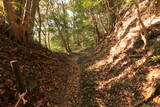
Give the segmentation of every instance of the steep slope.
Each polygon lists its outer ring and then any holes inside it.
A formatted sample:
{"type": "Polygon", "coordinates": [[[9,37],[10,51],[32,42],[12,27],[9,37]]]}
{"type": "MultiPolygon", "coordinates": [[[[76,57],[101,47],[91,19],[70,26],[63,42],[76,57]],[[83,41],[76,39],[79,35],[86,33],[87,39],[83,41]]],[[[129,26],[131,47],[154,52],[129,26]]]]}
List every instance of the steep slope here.
{"type": "MultiPolygon", "coordinates": [[[[82,67],[82,87],[81,85],[83,95],[82,102],[83,106],[114,107],[123,107],[134,106],[146,100],[148,101],[146,102],[153,101],[149,104],[156,106],[160,104],[157,96],[155,99],[148,100],[154,93],[159,87],[158,83],[159,77],[160,65],[158,57],[155,61],[153,56],[159,55],[160,53],[159,48],[160,50],[160,14],[159,16],[160,3],[158,0],[154,1],[145,0],[139,4],[140,8],[141,17],[149,33],[149,37],[147,37],[148,43],[144,51],[142,48],[144,44],[141,35],[142,29],[137,18],[135,7],[134,5],[130,6],[120,17],[121,17],[115,26],[115,30],[111,34],[106,36],[96,48],[95,53],[87,57],[81,57],[78,61],[82,67]]],[[[88,53],[93,53],[92,51],[88,53]]]]}
{"type": "MultiPolygon", "coordinates": [[[[79,103],[79,81],[80,73],[78,68],[75,63],[69,60],[67,55],[62,53],[53,53],[50,51],[36,44],[32,45],[21,45],[8,39],[5,35],[0,35],[0,107],[11,107],[15,106],[19,99],[18,95],[20,92],[20,88],[26,89],[22,91],[24,92],[27,90],[25,97],[25,98],[28,102],[27,107],[33,107],[31,106],[42,107],[60,106],[62,107],[66,106],[69,107],[77,105],[78,107],[79,103]],[[13,70],[12,68],[12,64],[15,60],[16,64],[17,65],[13,65],[13,70]],[[20,76],[18,77],[16,73],[14,72],[18,72],[20,76]],[[19,86],[19,82],[22,82],[21,86],[19,86]]],[[[19,106],[21,107],[23,105],[21,101],[18,105],[19,106]]]]}

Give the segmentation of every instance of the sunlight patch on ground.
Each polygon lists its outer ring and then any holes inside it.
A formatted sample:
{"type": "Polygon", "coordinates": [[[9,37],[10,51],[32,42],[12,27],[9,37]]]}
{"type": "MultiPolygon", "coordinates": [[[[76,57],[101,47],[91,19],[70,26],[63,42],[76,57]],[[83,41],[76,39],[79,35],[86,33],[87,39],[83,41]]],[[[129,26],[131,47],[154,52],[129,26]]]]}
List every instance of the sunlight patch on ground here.
{"type": "MultiPolygon", "coordinates": [[[[134,21],[135,21],[136,17],[132,17],[132,18],[125,21],[123,21],[122,26],[124,26],[117,31],[119,33],[116,35],[119,40],[123,35],[124,37],[125,32],[126,34],[126,29],[129,28],[130,24],[131,26],[134,21]]],[[[127,17],[127,16],[126,15],[126,17],[127,17]]],[[[127,30],[127,32],[128,32],[128,31],[127,30]]]]}
{"type": "Polygon", "coordinates": [[[99,86],[98,85],[97,90],[102,89],[107,85],[111,83],[112,83],[123,80],[125,78],[131,78],[137,73],[134,69],[139,67],[143,65],[146,60],[146,57],[143,57],[143,58],[137,61],[136,61],[134,65],[132,65],[126,69],[119,75],[116,77],[110,79],[106,81],[102,81],[98,82],[99,86]]]}
{"type": "Polygon", "coordinates": [[[145,98],[146,99],[150,97],[155,90],[155,87],[158,82],[160,79],[160,68],[149,66],[151,67],[149,67],[146,69],[150,72],[149,73],[146,78],[147,82],[147,84],[145,83],[142,90],[142,94],[145,98]]]}
{"type": "Polygon", "coordinates": [[[145,26],[148,27],[152,24],[152,25],[156,24],[160,24],[160,17],[156,17],[154,14],[153,16],[148,19],[149,20],[144,20],[145,26]]]}
{"type": "Polygon", "coordinates": [[[103,59],[99,61],[98,61],[94,64],[86,69],[88,71],[96,70],[96,68],[98,72],[99,71],[98,68],[100,68],[106,64],[107,60],[107,58],[103,59]]]}
{"type": "MultiPolygon", "coordinates": [[[[130,32],[126,35],[128,36],[126,36],[118,42],[117,42],[115,46],[111,48],[110,53],[110,55],[106,58],[96,62],[96,63],[91,66],[87,68],[87,71],[93,71],[91,70],[100,71],[99,67],[100,68],[101,68],[105,65],[113,63],[112,65],[114,66],[115,65],[127,55],[123,54],[120,53],[124,53],[127,50],[131,48],[133,48],[133,46],[135,42],[135,41],[139,35],[138,32],[140,29],[140,27],[132,27],[130,30],[129,28],[130,32]],[[118,54],[119,55],[118,58],[114,58],[117,57],[118,54]]],[[[146,23],[146,27],[147,26],[151,24],[160,23],[160,19],[155,17],[155,16],[153,17],[149,17],[151,18],[147,19],[145,23],[146,23]]],[[[124,23],[124,29],[125,29],[131,25],[133,25],[130,23],[133,23],[135,19],[135,16],[132,20],[130,19],[129,23],[124,23]]],[[[126,32],[119,32],[121,33],[117,34],[117,37],[119,38],[121,38],[119,37],[124,35],[122,34],[126,32]]]]}
{"type": "MultiPolygon", "coordinates": [[[[111,67],[116,65],[117,64],[126,57],[126,54],[124,53],[122,54],[113,62],[111,67]]],[[[124,62],[122,65],[125,64],[124,62]]]]}
{"type": "Polygon", "coordinates": [[[104,99],[96,98],[96,102],[97,102],[99,107],[106,107],[106,105],[105,105],[103,100],[104,99]]]}

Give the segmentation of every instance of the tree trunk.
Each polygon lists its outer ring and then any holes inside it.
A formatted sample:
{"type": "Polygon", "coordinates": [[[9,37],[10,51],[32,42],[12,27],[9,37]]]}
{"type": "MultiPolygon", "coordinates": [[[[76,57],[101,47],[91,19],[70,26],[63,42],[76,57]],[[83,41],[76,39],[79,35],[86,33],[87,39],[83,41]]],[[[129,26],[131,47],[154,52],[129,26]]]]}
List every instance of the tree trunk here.
{"type": "Polygon", "coordinates": [[[48,12],[49,8],[49,6],[50,0],[48,0],[46,11],[47,19],[47,38],[48,42],[47,40],[48,44],[48,48],[50,49],[50,39],[49,26],[49,17],[48,19],[49,15],[48,17],[49,10],[48,12]]]}
{"type": "Polygon", "coordinates": [[[92,12],[91,14],[93,23],[94,31],[96,35],[95,40],[96,38],[95,42],[96,40],[96,43],[98,43],[101,37],[98,27],[98,24],[95,16],[92,12]]]}
{"type": "Polygon", "coordinates": [[[20,30],[19,27],[17,23],[17,17],[11,3],[13,1],[11,0],[3,0],[4,8],[6,12],[7,18],[7,20],[10,25],[10,32],[9,36],[12,36],[16,38],[14,39],[20,40],[20,36],[19,38],[20,34],[20,30]]]}
{"type": "Polygon", "coordinates": [[[108,23],[109,33],[114,30],[114,27],[116,19],[116,15],[114,10],[113,9],[114,5],[114,1],[112,0],[107,0],[106,3],[106,9],[108,10],[106,10],[108,14],[108,23]]]}
{"type": "Polygon", "coordinates": [[[67,43],[60,29],[58,22],[56,21],[59,21],[55,19],[55,24],[57,28],[60,38],[61,36],[61,40],[63,44],[63,46],[64,46],[66,51],[69,53],[71,53],[70,49],[68,49],[67,43]]]}
{"type": "MultiPolygon", "coordinates": [[[[67,35],[66,34],[67,33],[69,32],[66,30],[68,28],[67,23],[65,17],[63,20],[63,24],[62,28],[66,31],[65,34],[65,35],[66,39],[65,38],[67,48],[69,53],[72,53],[72,51],[70,47],[69,40],[69,36],[67,35]]],[[[62,4],[63,14],[66,14],[65,6],[62,0],[62,4]]]]}
{"type": "Polygon", "coordinates": [[[32,35],[33,35],[34,19],[35,20],[36,9],[39,5],[39,1],[41,0],[32,0],[31,13],[31,18],[29,22],[27,23],[29,23],[28,34],[28,39],[29,41],[33,41],[32,35]]]}
{"type": "Polygon", "coordinates": [[[137,9],[137,19],[139,20],[139,24],[140,24],[142,28],[142,31],[144,34],[145,35],[141,34],[141,37],[144,43],[143,49],[145,49],[145,48],[147,44],[147,38],[149,35],[147,29],[142,20],[139,8],[139,0],[138,1],[134,0],[133,1],[137,9]]]}
{"type": "Polygon", "coordinates": [[[22,41],[26,43],[31,41],[33,40],[32,33],[33,33],[32,30],[34,25],[34,21],[37,5],[39,5],[39,0],[28,0],[24,1],[24,0],[20,2],[17,1],[17,3],[18,3],[23,7],[20,7],[20,8],[16,10],[13,8],[13,4],[11,4],[15,2],[12,0],[3,0],[4,7],[7,15],[7,19],[9,24],[10,24],[10,36],[14,36],[12,37],[21,42],[22,42],[22,41]]]}
{"type": "Polygon", "coordinates": [[[41,17],[39,5],[37,9],[38,13],[39,21],[38,34],[39,43],[41,44],[41,17]]]}
{"type": "Polygon", "coordinates": [[[46,31],[44,36],[45,36],[44,40],[45,38],[45,47],[48,48],[47,43],[47,33],[46,31]]]}
{"type": "Polygon", "coordinates": [[[98,15],[98,17],[103,28],[106,34],[108,31],[104,24],[100,15],[98,15]]]}

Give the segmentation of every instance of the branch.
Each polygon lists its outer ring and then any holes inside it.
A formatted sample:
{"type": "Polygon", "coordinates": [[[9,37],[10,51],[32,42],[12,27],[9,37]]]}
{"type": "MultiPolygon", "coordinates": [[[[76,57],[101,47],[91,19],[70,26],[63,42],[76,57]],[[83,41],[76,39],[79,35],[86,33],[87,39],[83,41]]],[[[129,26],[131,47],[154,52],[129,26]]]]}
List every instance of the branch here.
{"type": "Polygon", "coordinates": [[[21,93],[25,91],[24,84],[22,77],[22,75],[20,71],[19,72],[19,68],[17,60],[12,61],[10,62],[13,73],[14,72],[17,82],[18,91],[21,93]]]}
{"type": "Polygon", "coordinates": [[[141,34],[142,40],[144,41],[144,45],[143,49],[145,49],[145,47],[147,44],[146,36],[147,38],[149,35],[147,29],[144,24],[141,18],[139,7],[139,5],[137,1],[136,0],[132,0],[134,3],[136,7],[137,11],[137,17],[142,28],[142,32],[143,30],[144,35],[141,34]]]}
{"type": "Polygon", "coordinates": [[[21,94],[18,95],[19,98],[15,106],[16,107],[18,107],[19,104],[22,99],[24,105],[25,104],[28,102],[25,98],[24,98],[27,93],[27,90],[21,94]]]}

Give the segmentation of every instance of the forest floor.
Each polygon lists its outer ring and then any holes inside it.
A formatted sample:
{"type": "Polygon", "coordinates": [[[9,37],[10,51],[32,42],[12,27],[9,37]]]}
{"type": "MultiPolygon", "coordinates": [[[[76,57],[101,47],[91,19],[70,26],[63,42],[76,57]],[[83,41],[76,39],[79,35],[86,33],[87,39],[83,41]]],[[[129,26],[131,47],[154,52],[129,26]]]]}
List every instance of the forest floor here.
{"type": "MultiPolygon", "coordinates": [[[[147,46],[143,49],[144,42],[141,38],[140,33],[142,29],[141,28],[137,19],[138,18],[132,14],[136,14],[133,6],[126,14],[122,15],[122,19],[117,22],[115,30],[111,34],[106,36],[94,49],[91,48],[84,50],[77,54],[77,56],[72,60],[76,61],[80,68],[81,73],[80,82],[80,90],[82,98],[81,99],[81,106],[84,107],[134,107],[138,105],[141,107],[160,107],[160,81],[159,83],[160,77],[160,56],[159,58],[160,52],[160,16],[155,16],[152,11],[150,14],[146,8],[146,2],[141,2],[141,9],[147,11],[143,11],[142,19],[147,28],[150,33],[150,37],[147,38],[147,46]]],[[[159,8],[158,4],[157,7],[154,11],[159,8]]]]}
{"type": "MultiPolygon", "coordinates": [[[[142,107],[160,107],[160,87],[160,50],[160,16],[155,16],[152,12],[149,15],[145,3],[141,3],[143,13],[142,19],[147,28],[150,32],[151,37],[147,38],[148,43],[145,49],[142,49],[143,45],[143,41],[140,36],[141,28],[136,16],[134,16],[135,12],[134,6],[130,10],[130,11],[123,15],[121,20],[115,24],[117,28],[109,35],[106,35],[105,37],[96,48],[89,48],[74,54],[69,55],[62,53],[56,53],[48,50],[39,45],[21,45],[8,39],[4,35],[0,35],[0,98],[0,106],[7,105],[4,107],[10,107],[14,106],[18,100],[19,89],[18,87],[17,78],[11,66],[11,61],[18,61],[19,71],[24,82],[24,88],[29,90],[26,96],[26,98],[31,105],[37,107],[49,107],[53,106],[57,107],[134,107],[143,101],[147,101],[147,104],[142,103],[142,107]],[[154,93],[155,96],[151,98],[154,93]],[[149,100],[145,99],[152,98],[149,100]]],[[[158,9],[154,11],[160,10],[158,9]]]]}
{"type": "MultiPolygon", "coordinates": [[[[148,61],[140,66],[134,68],[133,67],[134,71],[130,69],[130,68],[131,67],[127,65],[125,66],[129,68],[129,70],[124,71],[120,70],[119,66],[116,67],[112,69],[110,69],[106,66],[104,67],[108,69],[102,69],[97,62],[100,62],[107,59],[102,56],[104,55],[101,56],[101,60],[97,59],[96,61],[95,49],[90,48],[76,54],[71,57],[70,58],[78,64],[80,68],[81,73],[80,82],[81,102],[81,107],[133,107],[138,104],[144,101],[145,101],[145,99],[149,98],[154,90],[154,83],[152,79],[155,79],[152,77],[158,77],[160,74],[159,75],[160,67],[159,60],[155,62],[150,62],[148,57],[147,54],[149,50],[145,52],[142,49],[141,52],[137,54],[132,55],[136,59],[142,58],[138,63],[138,64],[142,63],[144,58],[148,59],[148,61]],[[93,69],[89,68],[93,67],[93,69]],[[152,84],[151,86],[151,82],[153,82],[152,84]]],[[[141,107],[159,107],[160,105],[160,97],[156,97],[150,101],[146,103],[148,104],[142,104],[143,106],[141,107]]],[[[123,60],[122,62],[119,63],[123,63],[123,60]]]]}
{"type": "MultiPolygon", "coordinates": [[[[48,107],[52,106],[61,105],[59,106],[65,105],[69,106],[74,105],[78,105],[79,101],[79,80],[80,74],[79,69],[76,64],[68,59],[68,55],[64,53],[60,53],[52,52],[38,44],[31,45],[19,44],[16,42],[9,39],[4,35],[0,35],[0,107],[14,107],[20,98],[18,95],[23,92],[24,93],[26,89],[27,91],[25,98],[28,102],[27,107],[48,107]],[[16,62],[17,68],[16,66],[12,64],[12,62],[16,62]]],[[[21,101],[18,107],[22,107],[23,103],[21,101]]]]}
{"type": "MultiPolygon", "coordinates": [[[[30,95],[27,98],[28,100],[38,107],[37,105],[41,106],[48,107],[53,104],[61,105],[68,105],[65,107],[72,107],[70,104],[66,103],[67,99],[74,99],[75,101],[71,103],[77,106],[79,99],[81,99],[81,107],[132,107],[147,98],[151,96],[151,95],[155,89],[155,84],[159,83],[155,80],[160,78],[160,60],[151,61],[151,56],[160,54],[160,49],[159,51],[160,44],[160,40],[159,35],[153,39],[157,38],[157,41],[153,41],[149,43],[145,50],[141,49],[142,44],[138,44],[140,48],[135,48],[126,52],[127,54],[124,60],[120,60],[118,64],[113,65],[116,60],[109,64],[105,62],[110,58],[107,51],[115,45],[116,41],[108,42],[111,45],[105,45],[106,47],[101,51],[100,47],[96,48],[89,48],[79,52],[72,55],[69,55],[61,53],[54,53],[38,45],[33,47],[20,45],[7,39],[8,38],[0,37],[0,45],[3,47],[0,47],[0,78],[1,76],[0,85],[0,101],[5,105],[10,103],[15,105],[18,99],[17,98],[16,79],[10,66],[10,61],[15,60],[19,61],[20,70],[24,72],[24,76],[26,81],[25,84],[27,89],[32,90],[26,95],[30,95]],[[66,83],[66,79],[69,79],[68,83],[66,83]],[[80,95],[77,94],[79,90],[80,95]]],[[[156,97],[147,104],[142,104],[146,107],[159,107],[160,101],[160,97],[156,97]]],[[[107,40],[114,39],[113,37],[108,37],[107,40]]]]}
{"type": "MultiPolygon", "coordinates": [[[[159,60],[155,61],[150,61],[151,57],[146,54],[151,53],[153,50],[160,46],[159,42],[150,43],[146,50],[129,50],[128,59],[124,59],[128,63],[124,66],[114,65],[116,66],[111,68],[106,64],[104,63],[108,58],[103,55],[109,56],[108,55],[97,51],[96,48],[89,48],[82,51],[78,53],[72,55],[68,55],[60,53],[53,53],[45,48],[39,47],[26,47],[10,41],[6,38],[0,38],[0,45],[3,47],[0,47],[0,78],[1,76],[0,85],[0,101],[3,101],[3,105],[11,104],[15,104],[18,100],[16,96],[18,91],[15,84],[15,77],[10,67],[10,61],[15,60],[19,61],[20,70],[24,72],[24,76],[27,82],[25,84],[30,91],[27,95],[28,95],[27,100],[33,103],[36,107],[41,106],[48,107],[52,104],[58,105],[61,104],[66,105],[62,102],[64,102],[68,99],[76,99],[74,103],[77,107],[77,99],[81,99],[81,107],[133,107],[138,103],[151,96],[151,92],[147,92],[147,90],[150,91],[154,90],[154,83],[158,83],[154,80],[160,77],[160,65],[159,60]],[[79,90],[80,95],[73,97],[79,90]],[[66,83],[66,78],[69,78],[69,83],[66,83]],[[66,89],[70,92],[65,93],[66,89]],[[145,63],[143,59],[147,59],[145,63]],[[135,65],[143,63],[142,65],[135,65]],[[78,63],[79,69],[77,66],[78,63]]],[[[152,102],[151,100],[148,104],[144,104],[144,107],[159,107],[160,101],[160,97],[155,97],[152,102]]],[[[152,55],[156,55],[160,53],[157,49],[152,55]]],[[[108,50],[114,45],[111,45],[105,49],[108,50]]],[[[73,107],[66,103],[67,107],[73,107]]],[[[123,60],[118,63],[123,64],[123,60]]]]}

